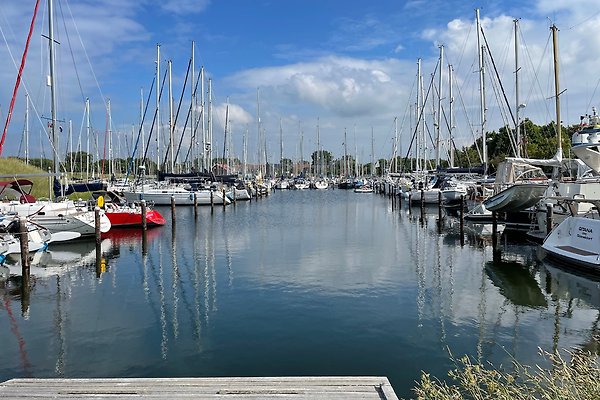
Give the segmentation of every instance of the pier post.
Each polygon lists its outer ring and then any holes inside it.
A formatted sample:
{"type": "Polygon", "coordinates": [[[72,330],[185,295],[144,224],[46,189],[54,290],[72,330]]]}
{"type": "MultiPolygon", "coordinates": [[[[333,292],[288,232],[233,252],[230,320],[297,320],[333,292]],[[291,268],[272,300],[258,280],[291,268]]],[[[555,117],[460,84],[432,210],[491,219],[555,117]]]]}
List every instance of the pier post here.
{"type": "Polygon", "coordinates": [[[223,206],[224,210],[227,204],[226,199],[226,190],[224,186],[223,185],[222,192],[222,196],[223,206]]]}
{"type": "Polygon", "coordinates": [[[100,207],[96,206],[94,209],[95,223],[95,236],[96,268],[96,276],[98,279],[101,275],[102,269],[102,261],[101,238],[101,228],[100,211],[100,207]]]}
{"type": "Polygon", "coordinates": [[[442,218],[442,194],[440,190],[438,193],[438,216],[440,224],[441,224],[442,218]]]}
{"type": "Polygon", "coordinates": [[[493,247],[494,251],[495,251],[497,243],[497,215],[496,211],[492,211],[492,237],[493,247]]]}
{"type": "Polygon", "coordinates": [[[546,220],[546,234],[549,235],[553,228],[553,204],[546,204],[547,209],[546,220]]]}
{"type": "Polygon", "coordinates": [[[101,241],[101,226],[100,211],[100,207],[96,206],[94,209],[95,225],[95,238],[96,246],[99,246],[101,241]]]}
{"type": "Polygon", "coordinates": [[[26,218],[20,216],[19,221],[19,235],[21,258],[22,276],[25,283],[25,280],[29,281],[30,267],[29,253],[28,240],[28,231],[26,223],[26,218]]]}
{"type": "Polygon", "coordinates": [[[142,226],[142,230],[145,231],[147,230],[147,208],[145,199],[140,201],[141,210],[142,226]]]}
{"type": "Polygon", "coordinates": [[[237,200],[236,186],[234,185],[232,186],[233,194],[233,204],[235,207],[237,200]]]}
{"type": "Polygon", "coordinates": [[[464,222],[465,202],[465,196],[461,193],[460,200],[460,230],[461,246],[465,245],[464,244],[464,222]]]}
{"type": "Polygon", "coordinates": [[[425,206],[425,204],[424,189],[422,189],[421,190],[420,208],[421,210],[421,218],[423,218],[425,206]]]}
{"type": "Polygon", "coordinates": [[[195,191],[193,196],[194,218],[197,219],[198,215],[198,201],[197,192],[195,191]]]}
{"type": "Polygon", "coordinates": [[[211,188],[210,191],[210,200],[211,212],[215,211],[214,210],[214,192],[211,188]]]}
{"type": "Polygon", "coordinates": [[[173,196],[171,196],[171,213],[172,223],[175,224],[176,222],[176,204],[175,197],[173,196]]]}
{"type": "Polygon", "coordinates": [[[398,194],[398,204],[400,210],[402,207],[402,200],[403,194],[402,190],[399,190],[397,196],[398,194]]]}

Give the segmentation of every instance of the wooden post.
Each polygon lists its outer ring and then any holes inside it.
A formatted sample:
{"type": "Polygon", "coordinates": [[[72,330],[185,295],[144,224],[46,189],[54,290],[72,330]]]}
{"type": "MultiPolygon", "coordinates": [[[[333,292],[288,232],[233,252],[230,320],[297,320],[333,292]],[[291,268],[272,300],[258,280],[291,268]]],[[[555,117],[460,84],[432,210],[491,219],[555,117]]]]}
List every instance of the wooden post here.
{"type": "Polygon", "coordinates": [[[402,205],[402,201],[403,193],[401,189],[399,192],[398,190],[398,205],[401,210],[402,205]]]}
{"type": "Polygon", "coordinates": [[[492,237],[493,247],[495,251],[497,239],[497,215],[496,211],[492,211],[492,237]]]}
{"type": "Polygon", "coordinates": [[[175,224],[176,222],[176,204],[175,197],[173,196],[171,196],[171,213],[172,223],[175,224]]]}
{"type": "Polygon", "coordinates": [[[141,210],[142,226],[142,230],[145,231],[147,230],[147,210],[146,201],[142,199],[140,202],[141,210]]]}
{"type": "Polygon", "coordinates": [[[546,235],[550,234],[553,228],[553,205],[551,204],[546,204],[547,209],[546,222],[546,235]]]}
{"type": "Polygon", "coordinates": [[[29,248],[28,245],[28,231],[26,219],[27,218],[21,217],[19,219],[19,236],[21,257],[22,277],[28,281],[30,272],[29,248]]]}
{"type": "Polygon", "coordinates": [[[421,189],[421,200],[420,204],[421,214],[421,218],[423,217],[425,209],[425,204],[424,189],[421,189]]]}
{"type": "Polygon", "coordinates": [[[409,191],[408,198],[408,209],[410,213],[412,209],[412,207],[411,209],[412,203],[412,191],[413,190],[409,191]]]}
{"type": "Polygon", "coordinates": [[[211,188],[210,190],[210,198],[211,214],[214,210],[214,192],[211,188]]]}
{"type": "Polygon", "coordinates": [[[440,222],[442,218],[442,193],[440,190],[438,193],[438,215],[440,222]]]}
{"type": "Polygon", "coordinates": [[[224,186],[223,185],[222,192],[222,196],[223,206],[224,210],[227,204],[226,199],[226,190],[224,186]]]}
{"type": "Polygon", "coordinates": [[[237,200],[237,193],[235,183],[233,186],[232,184],[233,196],[233,203],[235,207],[237,200]]]}
{"type": "Polygon", "coordinates": [[[95,238],[96,246],[99,246],[101,242],[101,226],[100,209],[97,205],[94,209],[95,223],[95,238]]]}
{"type": "Polygon", "coordinates": [[[460,229],[461,245],[464,245],[464,223],[465,203],[465,196],[461,193],[460,200],[460,229]]]}
{"type": "Polygon", "coordinates": [[[197,191],[194,191],[193,198],[194,214],[194,218],[197,219],[198,215],[198,204],[197,191]]]}
{"type": "Polygon", "coordinates": [[[101,275],[102,269],[102,262],[101,239],[101,231],[100,226],[101,228],[100,215],[100,209],[97,205],[94,209],[95,221],[95,239],[96,261],[96,275],[98,279],[101,275]]]}

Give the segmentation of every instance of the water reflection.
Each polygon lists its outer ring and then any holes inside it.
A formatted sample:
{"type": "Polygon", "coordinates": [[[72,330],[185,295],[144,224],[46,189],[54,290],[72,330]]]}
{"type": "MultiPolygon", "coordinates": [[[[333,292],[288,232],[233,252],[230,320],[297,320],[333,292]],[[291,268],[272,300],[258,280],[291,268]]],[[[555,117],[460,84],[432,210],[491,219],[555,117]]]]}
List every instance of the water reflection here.
{"type": "Polygon", "coordinates": [[[501,294],[509,300],[514,305],[534,308],[541,307],[547,307],[548,303],[537,282],[533,275],[537,272],[528,266],[516,261],[493,260],[485,263],[485,270],[487,275],[493,284],[499,288],[501,294]]]}

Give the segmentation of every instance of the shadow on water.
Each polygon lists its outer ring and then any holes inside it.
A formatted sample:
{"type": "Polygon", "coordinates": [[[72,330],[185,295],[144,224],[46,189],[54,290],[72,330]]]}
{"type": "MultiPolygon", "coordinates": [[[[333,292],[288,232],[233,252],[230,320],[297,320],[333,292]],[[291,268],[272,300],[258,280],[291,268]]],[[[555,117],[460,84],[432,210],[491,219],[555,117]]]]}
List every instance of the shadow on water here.
{"type": "Polygon", "coordinates": [[[547,307],[548,303],[537,282],[533,275],[536,271],[517,261],[491,260],[485,263],[485,270],[486,274],[494,286],[498,287],[502,295],[514,305],[534,308],[543,307],[547,307]]]}

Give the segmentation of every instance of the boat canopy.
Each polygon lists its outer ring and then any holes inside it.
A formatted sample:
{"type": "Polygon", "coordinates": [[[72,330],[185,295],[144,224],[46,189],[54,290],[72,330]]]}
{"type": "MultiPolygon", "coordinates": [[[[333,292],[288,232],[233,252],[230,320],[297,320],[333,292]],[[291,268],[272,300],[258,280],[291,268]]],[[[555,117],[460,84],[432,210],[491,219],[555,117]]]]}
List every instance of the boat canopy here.
{"type": "Polygon", "coordinates": [[[23,203],[31,203],[36,201],[35,197],[30,194],[33,188],[33,182],[29,180],[25,179],[16,179],[18,180],[6,181],[0,181],[0,198],[4,200],[17,200],[23,203]]]}
{"type": "Polygon", "coordinates": [[[495,184],[509,184],[525,180],[538,179],[548,179],[541,168],[519,160],[519,159],[508,158],[499,164],[497,170],[495,184]]]}

